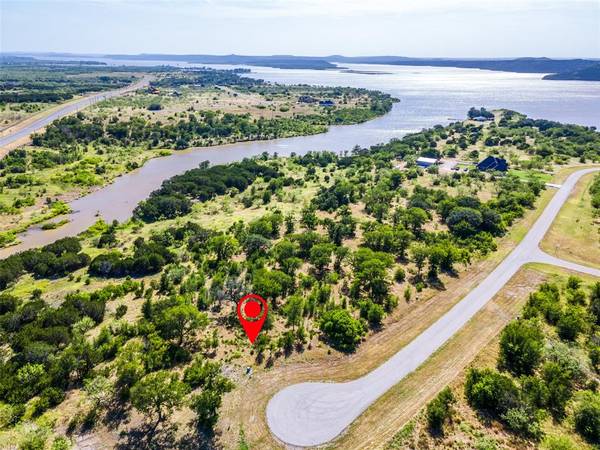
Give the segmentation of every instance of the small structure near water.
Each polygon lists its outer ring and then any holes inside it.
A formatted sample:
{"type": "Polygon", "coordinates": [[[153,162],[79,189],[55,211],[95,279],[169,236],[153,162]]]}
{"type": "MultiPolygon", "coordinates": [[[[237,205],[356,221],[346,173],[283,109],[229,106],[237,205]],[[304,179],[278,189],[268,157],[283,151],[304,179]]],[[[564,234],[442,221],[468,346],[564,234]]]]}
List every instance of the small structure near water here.
{"type": "Polygon", "coordinates": [[[439,159],[424,157],[418,157],[416,161],[416,164],[420,167],[426,168],[439,163],[440,161],[439,159]]]}

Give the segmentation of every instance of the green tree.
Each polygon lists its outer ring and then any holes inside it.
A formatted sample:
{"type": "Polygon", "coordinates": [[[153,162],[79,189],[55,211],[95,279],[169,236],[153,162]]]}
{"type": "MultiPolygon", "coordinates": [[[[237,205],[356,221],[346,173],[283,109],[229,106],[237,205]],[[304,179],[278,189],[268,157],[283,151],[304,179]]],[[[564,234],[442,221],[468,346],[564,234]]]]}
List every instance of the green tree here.
{"type": "Polygon", "coordinates": [[[365,329],[361,321],[353,318],[348,311],[344,309],[337,308],[328,311],[323,314],[320,321],[320,329],[332,346],[342,351],[349,352],[354,350],[362,338],[365,333],[365,329]]]}
{"type": "Polygon", "coordinates": [[[365,211],[375,217],[377,221],[382,222],[389,212],[390,206],[394,193],[386,186],[382,184],[379,184],[367,192],[363,198],[363,201],[365,205],[365,211]]]}
{"type": "Polygon", "coordinates": [[[51,447],[51,450],[68,450],[72,448],[71,442],[67,437],[63,436],[59,436],[54,439],[54,440],[51,447]]]}
{"type": "Polygon", "coordinates": [[[569,369],[555,362],[546,362],[542,368],[542,377],[548,389],[548,408],[556,418],[561,418],[564,414],[565,408],[567,403],[572,396],[573,374],[569,369]]]}
{"type": "Polygon", "coordinates": [[[575,341],[580,333],[584,331],[586,327],[586,322],[582,308],[577,306],[568,306],[565,311],[561,314],[557,324],[557,330],[558,334],[562,339],[570,341],[575,341]]]}
{"type": "Polygon", "coordinates": [[[117,385],[121,388],[123,396],[127,396],[129,392],[129,388],[142,378],[145,374],[144,354],[145,350],[143,344],[138,340],[131,340],[124,345],[119,351],[114,363],[117,379],[117,385]]]}
{"type": "Polygon", "coordinates": [[[491,369],[478,369],[472,368],[467,374],[465,385],[465,395],[470,405],[477,409],[484,410],[500,415],[516,405],[519,394],[518,388],[510,378],[491,369]]]}
{"type": "Polygon", "coordinates": [[[446,220],[446,222],[451,232],[457,236],[463,238],[467,238],[477,233],[483,222],[482,214],[478,210],[468,207],[457,207],[452,210],[446,220]]]}
{"type": "MultiPolygon", "coordinates": [[[[600,282],[597,282],[592,285],[589,297],[589,311],[594,321],[598,325],[600,325],[600,282]]],[[[600,180],[600,177],[597,179],[600,180]]]]}
{"type": "Polygon", "coordinates": [[[99,375],[90,379],[86,379],[84,385],[84,390],[91,401],[94,408],[101,407],[106,407],[114,397],[115,392],[115,388],[112,382],[106,377],[102,375],[99,375]]]}
{"type": "Polygon", "coordinates": [[[429,217],[427,213],[424,209],[417,207],[411,207],[404,211],[401,220],[405,227],[411,230],[414,234],[419,235],[422,233],[422,227],[429,221],[429,217]]]}
{"type": "Polygon", "coordinates": [[[271,299],[275,302],[277,298],[289,292],[293,285],[293,278],[281,271],[277,270],[270,270],[262,268],[253,272],[252,279],[252,284],[255,292],[267,299],[271,299]]]}
{"type": "Polygon", "coordinates": [[[317,273],[322,274],[326,268],[330,265],[332,254],[335,247],[331,244],[322,243],[320,244],[316,244],[311,248],[310,253],[309,259],[310,263],[314,266],[317,273]]]}
{"type": "Polygon", "coordinates": [[[194,395],[191,400],[190,405],[196,416],[196,421],[200,427],[211,430],[218,420],[219,414],[218,412],[222,402],[222,393],[218,392],[218,391],[206,389],[199,394],[194,395]]]}
{"type": "Polygon", "coordinates": [[[287,300],[284,306],[284,312],[287,318],[287,322],[288,326],[292,326],[294,329],[301,324],[302,319],[304,311],[305,303],[304,298],[299,295],[291,295],[287,300]]]}
{"type": "Polygon", "coordinates": [[[221,364],[206,359],[201,356],[197,356],[192,363],[185,369],[184,374],[183,381],[193,388],[214,389],[218,390],[220,389],[227,388],[230,384],[229,380],[221,375],[221,364]]]}
{"type": "Polygon", "coordinates": [[[166,339],[174,339],[179,346],[185,346],[196,333],[200,329],[205,328],[208,324],[208,316],[200,311],[193,305],[182,300],[180,303],[166,309],[160,313],[156,321],[157,327],[162,337],[166,339]]]}
{"type": "Polygon", "coordinates": [[[525,376],[521,378],[521,386],[524,397],[529,404],[537,408],[544,408],[548,405],[549,392],[545,382],[540,378],[534,375],[529,376],[525,376]]]}
{"type": "Polygon", "coordinates": [[[237,240],[233,237],[229,235],[224,234],[220,234],[209,239],[207,243],[207,249],[215,254],[217,262],[227,261],[228,260],[239,251],[239,244],[237,240]]]}
{"type": "Polygon", "coordinates": [[[427,259],[428,255],[428,249],[426,245],[422,243],[414,243],[411,247],[410,251],[411,253],[411,258],[417,268],[419,276],[420,275],[427,259]]]}
{"type": "Polygon", "coordinates": [[[285,222],[285,234],[290,234],[294,232],[295,222],[295,218],[293,214],[288,214],[290,215],[285,216],[284,220],[285,222]]]}
{"type": "Polygon", "coordinates": [[[177,373],[165,371],[156,371],[145,376],[132,387],[130,397],[132,406],[153,421],[152,432],[164,421],[172,414],[173,410],[182,406],[185,395],[187,395],[189,388],[186,384],[180,381],[177,373]]]}
{"type": "Polygon", "coordinates": [[[293,276],[295,272],[302,264],[302,260],[296,256],[298,251],[298,244],[287,239],[283,239],[272,247],[270,254],[273,259],[277,262],[279,269],[288,275],[293,276]]]}
{"type": "Polygon", "coordinates": [[[515,375],[531,375],[540,363],[544,344],[544,337],[537,323],[526,320],[518,320],[512,322],[504,328],[501,335],[500,342],[499,366],[508,370],[515,375]]]}
{"type": "Polygon", "coordinates": [[[535,439],[537,439],[543,434],[540,422],[543,414],[526,405],[518,405],[507,410],[501,417],[508,429],[512,430],[514,432],[535,439]]]}
{"type": "Polygon", "coordinates": [[[594,444],[600,444],[600,394],[585,391],[575,410],[574,417],[574,421],[577,431],[589,441],[594,444]]]}
{"type": "Polygon", "coordinates": [[[366,248],[360,248],[353,254],[354,279],[351,290],[353,298],[359,298],[363,292],[368,296],[376,303],[382,304],[389,296],[390,283],[388,269],[393,265],[393,258],[388,254],[380,252],[374,252],[370,249],[366,248]]]}
{"type": "Polygon", "coordinates": [[[309,206],[303,209],[301,213],[300,223],[308,230],[314,230],[318,223],[318,218],[315,211],[315,207],[309,206]]]}
{"type": "Polygon", "coordinates": [[[385,312],[382,306],[373,302],[369,302],[367,313],[367,317],[366,317],[370,324],[377,327],[381,325],[384,317],[385,316],[385,312]]]}

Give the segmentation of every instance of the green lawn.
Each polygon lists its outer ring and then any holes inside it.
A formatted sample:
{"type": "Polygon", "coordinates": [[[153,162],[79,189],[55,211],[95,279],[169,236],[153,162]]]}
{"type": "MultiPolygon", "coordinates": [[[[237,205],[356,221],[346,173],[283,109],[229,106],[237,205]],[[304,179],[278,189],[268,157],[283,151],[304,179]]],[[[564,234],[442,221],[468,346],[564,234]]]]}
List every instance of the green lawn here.
{"type": "Polygon", "coordinates": [[[521,170],[511,169],[508,173],[517,177],[523,180],[532,180],[536,179],[541,181],[545,183],[550,182],[552,178],[551,174],[530,170],[521,170]]]}

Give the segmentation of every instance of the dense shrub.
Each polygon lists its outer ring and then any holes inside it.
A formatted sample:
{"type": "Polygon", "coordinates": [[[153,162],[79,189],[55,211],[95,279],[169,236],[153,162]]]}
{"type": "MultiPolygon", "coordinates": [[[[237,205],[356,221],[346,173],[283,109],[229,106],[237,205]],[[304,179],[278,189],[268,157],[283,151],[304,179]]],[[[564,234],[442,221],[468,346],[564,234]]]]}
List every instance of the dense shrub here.
{"type": "Polygon", "coordinates": [[[320,320],[320,329],[330,344],[334,347],[342,351],[349,352],[354,350],[360,341],[366,330],[362,322],[352,317],[347,310],[341,309],[334,309],[324,313],[320,320]]]}
{"type": "Polygon", "coordinates": [[[473,369],[469,369],[465,385],[465,395],[470,405],[477,409],[485,410],[495,414],[503,414],[518,404],[519,392],[517,387],[510,377],[507,376],[490,369],[473,369]]]}
{"type": "Polygon", "coordinates": [[[89,274],[101,277],[121,277],[129,275],[136,276],[140,276],[157,273],[167,264],[173,261],[174,255],[164,245],[154,242],[145,242],[141,237],[134,242],[134,251],[133,256],[125,256],[116,251],[98,255],[91,262],[89,266],[89,274]]]}
{"type": "Polygon", "coordinates": [[[590,194],[592,198],[591,197],[591,202],[592,206],[595,210],[596,214],[600,213],[600,175],[597,175],[589,189],[590,194]]]}
{"type": "Polygon", "coordinates": [[[586,392],[576,408],[574,416],[575,426],[578,432],[593,444],[600,444],[600,394],[596,393],[586,392]]]}
{"type": "Polygon", "coordinates": [[[17,280],[19,276],[27,272],[32,273],[35,277],[42,278],[50,278],[64,276],[88,265],[91,260],[87,254],[80,252],[81,246],[77,238],[67,237],[39,249],[25,251],[11,256],[1,261],[0,262],[0,289],[4,289],[11,283],[17,280]]]}
{"type": "Polygon", "coordinates": [[[504,328],[500,340],[500,346],[499,365],[516,375],[531,374],[535,368],[540,364],[544,341],[542,333],[538,325],[529,321],[521,320],[512,322],[504,328]]]}
{"type": "Polygon", "coordinates": [[[452,416],[452,406],[456,401],[456,400],[450,388],[446,387],[427,405],[426,413],[428,424],[431,430],[435,432],[439,432],[442,431],[444,423],[452,416]]]}
{"type": "Polygon", "coordinates": [[[164,182],[160,189],[152,193],[149,199],[140,203],[134,211],[134,216],[147,222],[152,222],[163,219],[169,219],[187,214],[191,207],[191,200],[206,201],[217,195],[224,195],[228,189],[235,188],[241,193],[259,176],[267,180],[280,176],[277,171],[265,165],[260,164],[252,160],[245,160],[238,163],[208,167],[204,165],[200,168],[190,170],[181,175],[176,176],[164,182]]]}

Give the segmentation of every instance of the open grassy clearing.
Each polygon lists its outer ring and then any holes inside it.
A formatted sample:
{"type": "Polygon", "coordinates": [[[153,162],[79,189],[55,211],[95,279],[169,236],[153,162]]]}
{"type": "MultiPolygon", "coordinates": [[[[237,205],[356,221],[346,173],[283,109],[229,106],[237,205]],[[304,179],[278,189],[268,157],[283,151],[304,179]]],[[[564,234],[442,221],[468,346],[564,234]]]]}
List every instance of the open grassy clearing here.
{"type": "Polygon", "coordinates": [[[52,104],[37,102],[27,103],[23,104],[19,103],[11,103],[0,106],[0,133],[26,120],[40,115],[44,112],[56,106],[52,104]]]}
{"type": "Polygon", "coordinates": [[[552,178],[552,174],[548,173],[540,172],[536,171],[516,170],[511,170],[510,173],[520,178],[525,180],[529,180],[534,179],[539,180],[545,183],[549,182],[552,178]]]}
{"type": "MultiPolygon", "coordinates": [[[[116,116],[123,121],[135,117],[143,117],[152,122],[163,121],[173,121],[185,118],[193,111],[215,111],[234,114],[248,114],[252,117],[268,119],[291,117],[322,113],[328,109],[319,105],[319,101],[328,100],[330,91],[325,89],[305,87],[293,87],[278,93],[266,94],[225,86],[192,86],[161,88],[154,93],[144,90],[100,103],[89,110],[91,117],[109,117],[116,116]],[[311,97],[315,101],[311,103],[298,101],[301,96],[311,97]],[[160,105],[162,109],[152,110],[151,105],[160,105]]],[[[368,94],[348,92],[340,101],[339,105],[348,108],[368,108],[370,100],[368,94]]]]}
{"type": "Polygon", "coordinates": [[[595,174],[589,174],[580,181],[568,200],[563,207],[541,244],[541,248],[551,255],[571,261],[596,267],[600,267],[600,218],[594,215],[589,189],[593,181],[595,174]]]}

